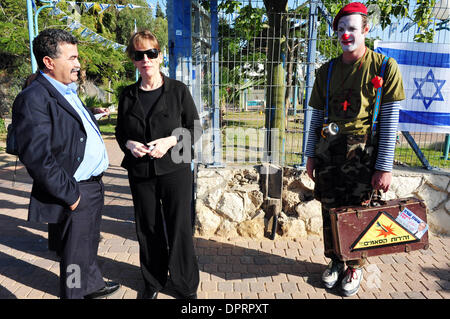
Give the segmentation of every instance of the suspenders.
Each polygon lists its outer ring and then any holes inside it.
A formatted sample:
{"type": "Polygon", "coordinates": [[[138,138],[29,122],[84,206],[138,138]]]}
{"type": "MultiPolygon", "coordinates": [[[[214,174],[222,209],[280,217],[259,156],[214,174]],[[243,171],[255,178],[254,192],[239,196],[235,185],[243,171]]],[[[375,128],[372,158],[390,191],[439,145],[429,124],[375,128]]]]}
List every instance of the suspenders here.
{"type": "Polygon", "coordinates": [[[332,59],[329,64],[327,80],[326,89],[326,103],[324,113],[324,124],[328,124],[328,120],[329,98],[329,89],[331,78],[332,69],[334,61],[334,59],[332,59]]]}
{"type": "MultiPolygon", "coordinates": [[[[382,86],[377,89],[377,91],[376,100],[374,110],[372,122],[372,135],[371,133],[372,138],[374,137],[376,132],[378,121],[378,116],[380,104],[381,102],[382,86]]],[[[380,72],[380,77],[383,78],[386,65],[389,58],[388,57],[384,57],[380,72]]]]}
{"type": "MultiPolygon", "coordinates": [[[[380,107],[382,91],[382,86],[377,89],[376,99],[372,121],[372,125],[371,132],[372,138],[375,136],[377,127],[378,119],[378,115],[380,107]]],[[[335,59],[332,59],[329,64],[327,80],[326,89],[326,100],[324,112],[324,127],[328,122],[329,97],[329,85],[330,87],[332,69],[335,59]]],[[[383,78],[385,70],[386,65],[389,58],[388,57],[384,57],[381,67],[379,77],[383,78]]]]}

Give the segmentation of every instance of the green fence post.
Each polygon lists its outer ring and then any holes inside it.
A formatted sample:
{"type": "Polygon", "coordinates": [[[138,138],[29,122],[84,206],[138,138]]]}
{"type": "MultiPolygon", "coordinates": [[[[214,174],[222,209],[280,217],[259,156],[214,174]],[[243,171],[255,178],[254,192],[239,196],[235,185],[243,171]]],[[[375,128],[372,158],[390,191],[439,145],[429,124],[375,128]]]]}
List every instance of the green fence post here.
{"type": "Polygon", "coordinates": [[[446,134],[445,140],[444,151],[443,159],[446,160],[450,159],[448,158],[450,146],[450,134],[446,134]]]}

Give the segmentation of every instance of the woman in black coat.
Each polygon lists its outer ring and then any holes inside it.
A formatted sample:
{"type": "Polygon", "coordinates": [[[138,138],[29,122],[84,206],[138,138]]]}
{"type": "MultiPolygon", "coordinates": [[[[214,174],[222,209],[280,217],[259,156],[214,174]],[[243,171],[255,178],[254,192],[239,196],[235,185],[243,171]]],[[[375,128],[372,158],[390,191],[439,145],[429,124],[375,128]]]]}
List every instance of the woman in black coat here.
{"type": "Polygon", "coordinates": [[[191,171],[192,147],[195,141],[199,139],[202,131],[197,111],[189,90],[183,83],[164,76],[159,70],[163,59],[157,39],[148,31],[139,31],[132,36],[127,47],[127,53],[142,76],[136,83],[125,88],[119,98],[116,138],[119,145],[125,155],[121,166],[127,169],[134,207],[137,233],[140,249],[140,259],[141,269],[145,284],[144,298],[156,299],[158,292],[163,290],[180,298],[195,298],[199,282],[199,272],[192,238],[191,217],[192,173],[191,171]]]}

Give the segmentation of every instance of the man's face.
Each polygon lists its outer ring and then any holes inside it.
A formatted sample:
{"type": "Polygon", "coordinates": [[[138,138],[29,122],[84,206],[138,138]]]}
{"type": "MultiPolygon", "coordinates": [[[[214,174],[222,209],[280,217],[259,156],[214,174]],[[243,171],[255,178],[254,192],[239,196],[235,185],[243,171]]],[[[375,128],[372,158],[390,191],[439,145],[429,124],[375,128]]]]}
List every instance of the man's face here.
{"type": "Polygon", "coordinates": [[[426,228],[426,224],[423,222],[419,224],[418,227],[418,231],[421,231],[425,229],[426,228]]]}
{"type": "Polygon", "coordinates": [[[80,70],[80,64],[78,60],[78,52],[76,44],[64,43],[60,43],[58,46],[58,56],[55,58],[45,57],[44,61],[48,70],[49,70],[48,75],[62,83],[67,85],[78,80],[78,73],[80,70]]]}
{"type": "Polygon", "coordinates": [[[355,50],[361,46],[365,46],[365,36],[368,32],[368,25],[363,31],[362,24],[362,16],[359,14],[353,14],[351,15],[343,16],[339,21],[337,31],[339,41],[344,52],[351,52],[355,50]]]}

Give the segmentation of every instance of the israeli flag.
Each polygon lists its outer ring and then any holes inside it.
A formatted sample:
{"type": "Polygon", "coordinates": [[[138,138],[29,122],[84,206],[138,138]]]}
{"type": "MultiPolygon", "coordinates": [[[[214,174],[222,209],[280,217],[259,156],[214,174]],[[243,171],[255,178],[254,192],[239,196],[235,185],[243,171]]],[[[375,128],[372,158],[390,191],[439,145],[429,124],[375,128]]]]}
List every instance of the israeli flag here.
{"type": "Polygon", "coordinates": [[[450,133],[450,44],[424,43],[408,43],[375,41],[374,46],[376,52],[381,53],[396,60],[399,66],[402,75],[406,98],[401,104],[399,124],[398,131],[421,132],[450,133]]]}

